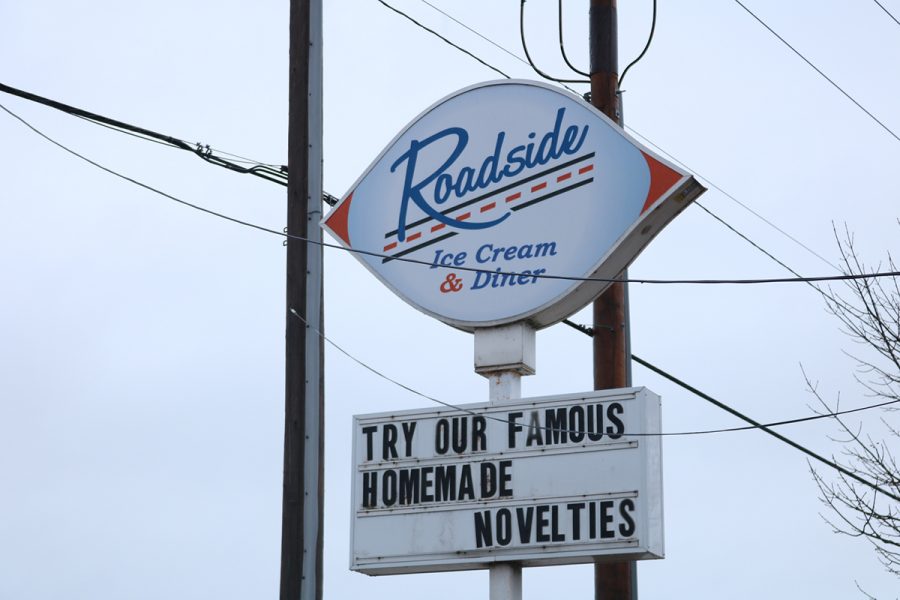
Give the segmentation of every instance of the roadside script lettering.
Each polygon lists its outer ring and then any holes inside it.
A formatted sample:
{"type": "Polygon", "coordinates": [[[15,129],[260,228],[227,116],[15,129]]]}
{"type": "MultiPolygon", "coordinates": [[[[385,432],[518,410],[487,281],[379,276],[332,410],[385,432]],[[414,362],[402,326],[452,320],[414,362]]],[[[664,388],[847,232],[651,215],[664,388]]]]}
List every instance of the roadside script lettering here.
{"type": "Polygon", "coordinates": [[[493,153],[485,157],[480,167],[464,166],[454,173],[450,171],[469,143],[469,132],[462,127],[449,127],[421,140],[412,140],[409,147],[390,167],[392,173],[405,165],[403,190],[400,205],[397,235],[400,242],[406,239],[407,214],[410,201],[428,216],[450,227],[469,230],[489,228],[503,222],[511,213],[489,221],[475,222],[457,220],[442,213],[440,209],[452,195],[458,198],[498,183],[506,178],[514,177],[525,170],[544,165],[563,156],[577,153],[585,141],[589,126],[570,125],[563,131],[565,108],[558,108],[553,128],[537,142],[535,131],[528,134],[529,142],[515,146],[504,154],[505,131],[498,132],[493,153]],[[452,147],[444,160],[430,158],[429,163],[441,165],[430,172],[422,172],[418,167],[420,154],[430,147],[434,150],[438,145],[444,153],[448,147],[452,147]],[[425,197],[427,192],[430,196],[430,201],[425,197]]]}

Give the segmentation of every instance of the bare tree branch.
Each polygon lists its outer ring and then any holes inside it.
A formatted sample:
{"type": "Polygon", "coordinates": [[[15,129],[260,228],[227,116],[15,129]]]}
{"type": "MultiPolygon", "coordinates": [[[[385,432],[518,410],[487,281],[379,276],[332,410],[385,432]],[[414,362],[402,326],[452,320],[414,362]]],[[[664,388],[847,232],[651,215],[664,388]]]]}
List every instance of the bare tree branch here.
{"type": "MultiPolygon", "coordinates": [[[[900,399],[900,285],[896,278],[885,282],[859,279],[847,281],[844,295],[829,288],[829,294],[824,296],[827,309],[840,323],[840,329],[859,348],[854,353],[844,352],[857,363],[854,375],[865,395],[891,400],[900,399]]],[[[842,474],[827,480],[810,465],[811,472],[827,514],[820,515],[835,533],[865,539],[871,543],[876,556],[887,571],[900,578],[900,504],[842,474]]],[[[900,443],[900,428],[896,423],[897,410],[886,408],[880,421],[884,429],[880,435],[864,429],[862,423],[852,423],[835,415],[834,420],[838,433],[829,438],[840,446],[840,460],[836,459],[847,471],[876,482],[885,489],[900,492],[900,470],[895,451],[900,443]]],[[[845,225],[842,232],[833,227],[844,274],[864,274],[871,268],[860,258],[853,235],[845,225]]],[[[824,398],[817,382],[813,382],[801,365],[804,380],[817,405],[810,410],[818,414],[835,413],[840,404],[840,394],[831,404],[824,398]]],[[[891,269],[897,268],[889,253],[886,260],[891,269]]],[[[857,583],[858,588],[868,599],[872,597],[857,583]]]]}

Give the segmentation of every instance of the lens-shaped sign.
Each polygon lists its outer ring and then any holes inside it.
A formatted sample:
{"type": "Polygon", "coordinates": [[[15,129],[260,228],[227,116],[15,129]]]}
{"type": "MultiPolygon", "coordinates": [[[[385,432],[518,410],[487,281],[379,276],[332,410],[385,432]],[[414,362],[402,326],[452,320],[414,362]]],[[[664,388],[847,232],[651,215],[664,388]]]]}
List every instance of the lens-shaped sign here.
{"type": "Polygon", "coordinates": [[[430,107],[399,133],[323,220],[323,227],[395,293],[420,310],[451,325],[468,331],[525,320],[538,329],[567,317],[598,296],[668,222],[704,190],[692,177],[640,145],[607,117],[575,95],[541,83],[511,80],[480,84],[461,90],[430,107]]]}

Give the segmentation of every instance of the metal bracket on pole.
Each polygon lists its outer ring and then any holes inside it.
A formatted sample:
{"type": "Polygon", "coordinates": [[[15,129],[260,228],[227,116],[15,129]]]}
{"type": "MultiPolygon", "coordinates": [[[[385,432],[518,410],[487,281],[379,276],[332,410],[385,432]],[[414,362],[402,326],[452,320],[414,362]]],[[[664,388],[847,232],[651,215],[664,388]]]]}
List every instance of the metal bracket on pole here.
{"type": "Polygon", "coordinates": [[[510,325],[479,329],[475,330],[475,356],[474,365],[476,373],[490,378],[492,373],[509,371],[522,375],[531,375],[535,373],[535,330],[525,323],[515,323],[510,325]]]}

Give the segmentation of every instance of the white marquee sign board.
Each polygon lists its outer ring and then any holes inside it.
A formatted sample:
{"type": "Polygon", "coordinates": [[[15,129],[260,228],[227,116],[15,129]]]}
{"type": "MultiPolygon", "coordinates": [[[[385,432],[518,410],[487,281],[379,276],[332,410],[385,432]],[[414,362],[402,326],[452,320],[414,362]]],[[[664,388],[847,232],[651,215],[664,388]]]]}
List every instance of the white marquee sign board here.
{"type": "Polygon", "coordinates": [[[626,560],[663,557],[662,471],[660,437],[641,435],[660,431],[660,399],[643,387],[509,401],[501,404],[468,404],[457,410],[417,410],[354,416],[353,453],[351,569],[373,575],[484,568],[497,561],[516,561],[526,566],[583,563],[599,559],[626,560]]]}
{"type": "Polygon", "coordinates": [[[705,190],[692,177],[636,142],[605,116],[577,96],[541,83],[511,80],[473,85],[440,101],[418,116],[392,141],[323,220],[323,227],[398,295],[418,309],[465,331],[526,320],[535,328],[545,327],[571,314],[598,296],[609,283],[578,280],[616,277],[673,217],[705,190]]]}

